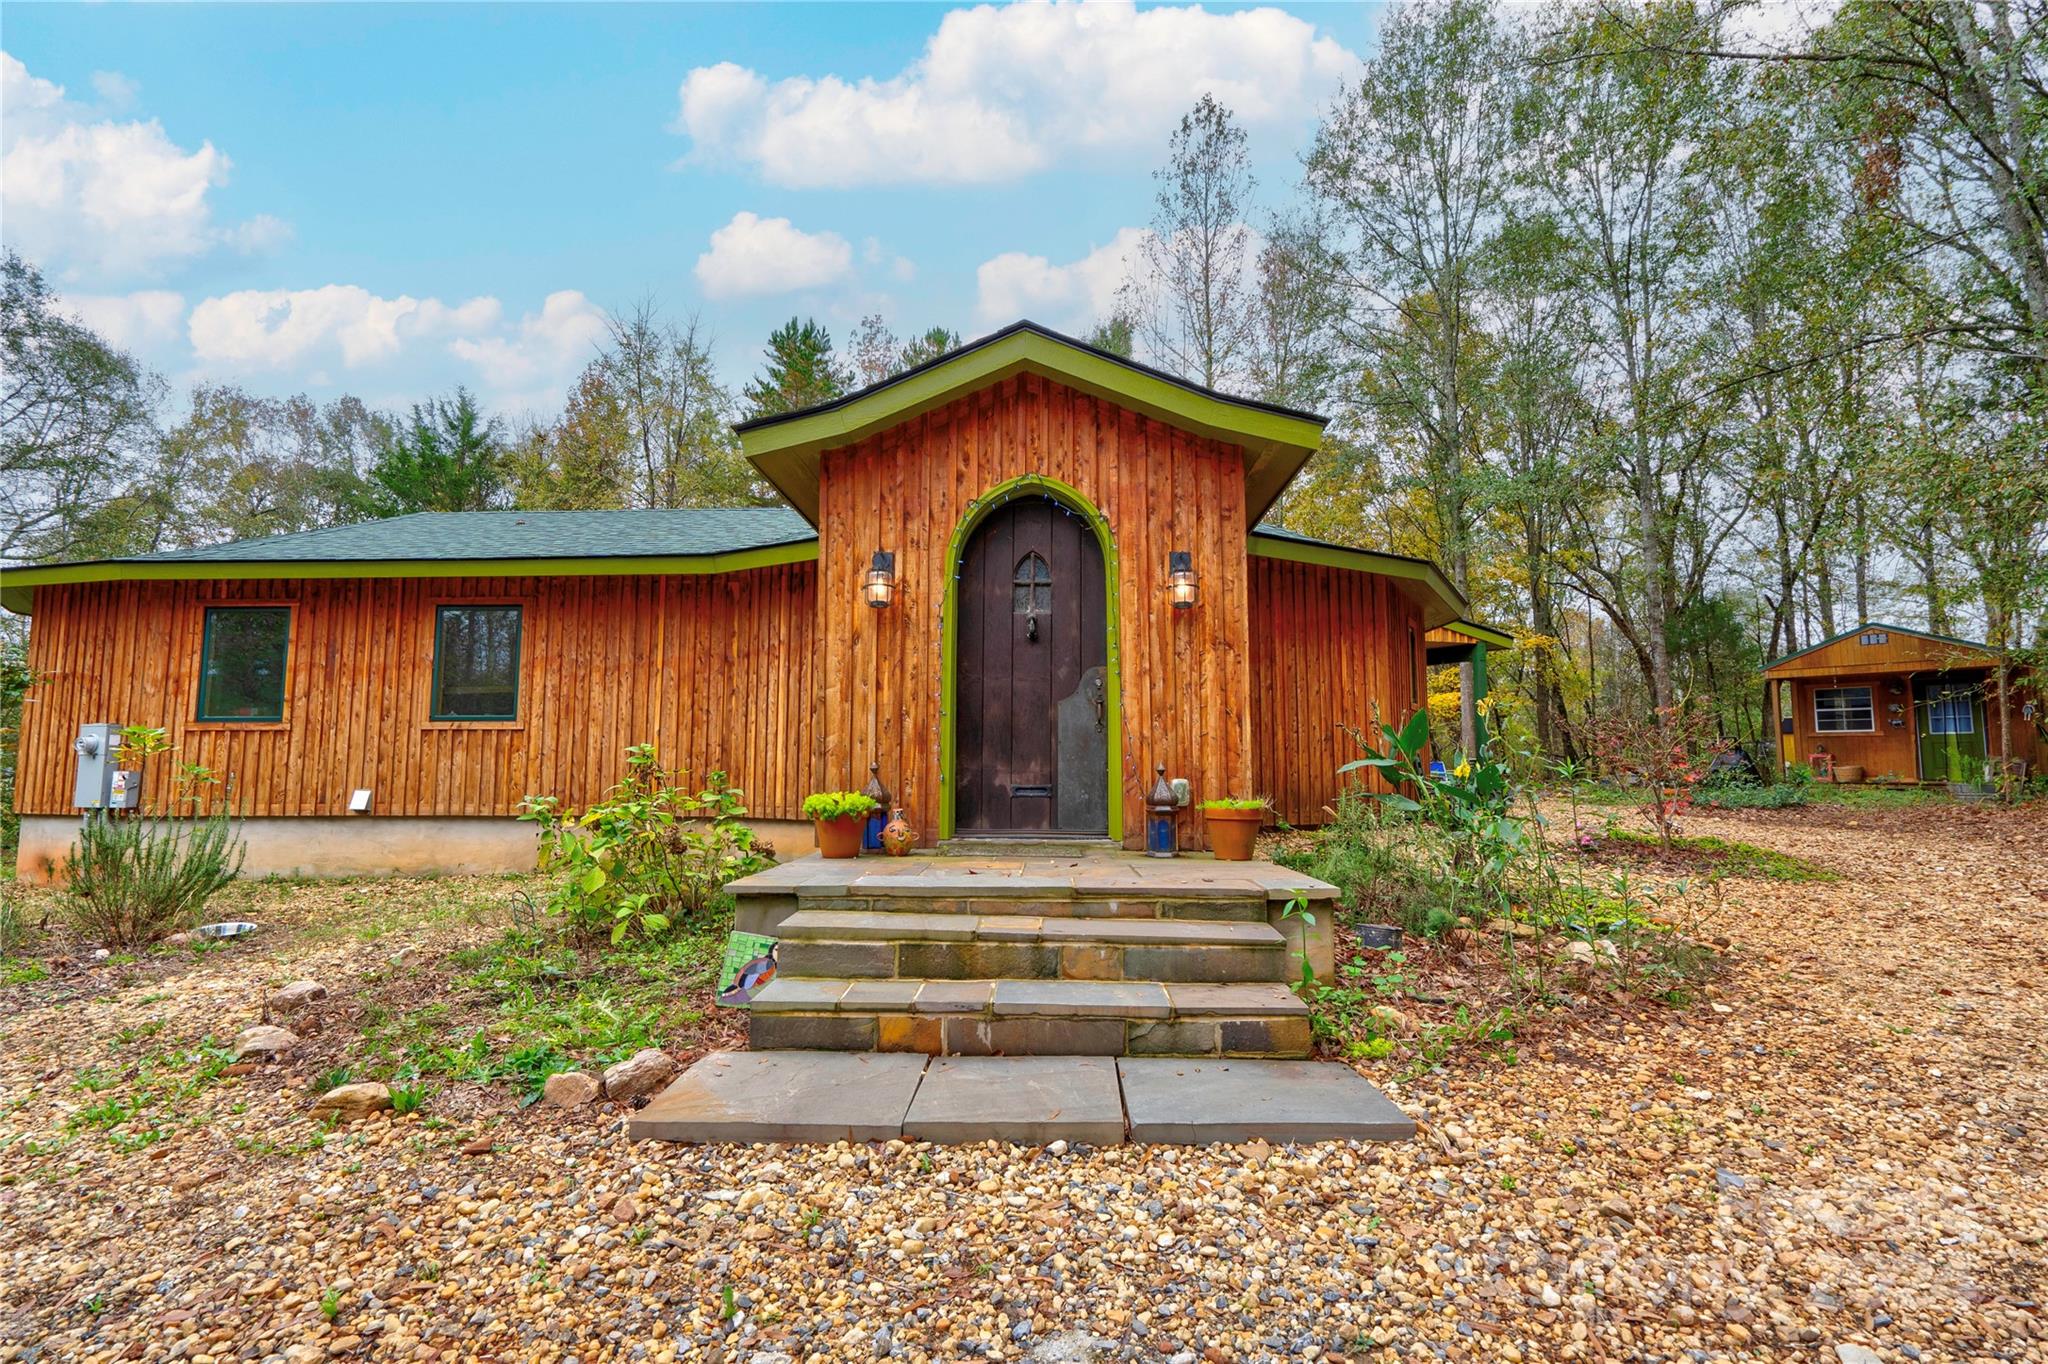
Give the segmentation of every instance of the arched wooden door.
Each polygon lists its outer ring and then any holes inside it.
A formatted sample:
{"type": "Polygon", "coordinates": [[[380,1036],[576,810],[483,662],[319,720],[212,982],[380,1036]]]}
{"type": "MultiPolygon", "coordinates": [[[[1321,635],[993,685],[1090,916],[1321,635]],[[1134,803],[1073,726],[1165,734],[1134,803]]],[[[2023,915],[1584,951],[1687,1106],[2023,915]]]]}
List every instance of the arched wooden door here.
{"type": "Polygon", "coordinates": [[[1025,496],[992,513],[976,528],[962,553],[957,597],[960,614],[956,646],[956,833],[963,834],[1103,835],[1107,830],[1106,606],[1103,553],[1088,522],[1049,497],[1025,496]]]}

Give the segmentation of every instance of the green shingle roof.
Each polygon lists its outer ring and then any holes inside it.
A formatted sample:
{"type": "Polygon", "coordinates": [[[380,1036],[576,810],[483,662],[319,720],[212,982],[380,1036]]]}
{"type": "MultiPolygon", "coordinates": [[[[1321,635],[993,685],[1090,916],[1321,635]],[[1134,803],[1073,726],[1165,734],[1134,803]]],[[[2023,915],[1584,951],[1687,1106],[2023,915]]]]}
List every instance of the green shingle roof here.
{"type": "Polygon", "coordinates": [[[322,529],[121,558],[120,563],[427,560],[696,555],[720,554],[816,539],[816,532],[798,515],[784,507],[699,509],[421,513],[322,529]]]}
{"type": "Polygon", "coordinates": [[[684,573],[722,572],[816,558],[816,533],[800,516],[785,507],[767,508],[425,513],[316,530],[108,560],[0,569],[0,605],[17,612],[30,612],[36,586],[101,581],[220,578],[507,576],[538,572],[553,574],[684,573]]]}

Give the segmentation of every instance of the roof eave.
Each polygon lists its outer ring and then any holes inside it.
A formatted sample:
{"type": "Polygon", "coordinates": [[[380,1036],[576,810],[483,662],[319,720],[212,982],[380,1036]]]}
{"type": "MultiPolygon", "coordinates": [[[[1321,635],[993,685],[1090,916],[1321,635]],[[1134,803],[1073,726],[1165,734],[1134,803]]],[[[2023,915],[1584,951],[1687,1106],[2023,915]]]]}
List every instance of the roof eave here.
{"type": "Polygon", "coordinates": [[[1410,557],[1252,533],[1247,540],[1247,552],[1255,556],[1376,574],[1393,579],[1401,592],[1422,607],[1424,629],[1451,625],[1461,620],[1468,607],[1464,598],[1431,562],[1410,557]]]}
{"type": "Polygon", "coordinates": [[[0,607],[18,614],[31,614],[37,587],[120,581],[189,581],[522,576],[537,577],[717,574],[815,560],[819,551],[815,536],[772,544],[706,554],[664,555],[523,556],[461,559],[214,560],[210,559],[114,560],[10,569],[0,579],[0,607]]]}
{"type": "MultiPolygon", "coordinates": [[[[1775,670],[1806,656],[1855,636],[1872,631],[1894,632],[1977,652],[1991,658],[1997,653],[1986,643],[1966,640],[1925,630],[1872,620],[1860,624],[1769,662],[1762,671],[1766,677],[1775,670]]],[[[1874,667],[1869,671],[1907,671],[1911,669],[1874,667]]]]}
{"type": "Polygon", "coordinates": [[[964,394],[1024,373],[1034,373],[1181,429],[1243,448],[1246,458],[1248,525],[1255,522],[1319,445],[1326,419],[1200,389],[1030,324],[1018,324],[885,383],[821,407],[742,423],[735,427],[750,462],[814,526],[819,518],[818,484],[824,452],[856,443],[949,403],[964,394]]]}

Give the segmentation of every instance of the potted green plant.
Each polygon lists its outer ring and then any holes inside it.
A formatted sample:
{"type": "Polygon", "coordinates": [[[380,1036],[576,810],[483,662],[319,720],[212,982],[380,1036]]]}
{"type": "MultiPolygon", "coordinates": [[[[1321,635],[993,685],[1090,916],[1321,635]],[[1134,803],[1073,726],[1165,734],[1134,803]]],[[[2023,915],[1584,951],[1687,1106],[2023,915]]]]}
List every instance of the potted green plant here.
{"type": "Polygon", "coordinates": [[[873,798],[863,793],[847,791],[814,792],[806,797],[801,807],[803,816],[813,821],[819,852],[824,858],[853,858],[859,856],[866,817],[878,807],[873,798]]]}
{"type": "Polygon", "coordinates": [[[1246,861],[1252,858],[1256,839],[1269,803],[1263,798],[1232,797],[1203,801],[1200,806],[1207,824],[1212,851],[1218,860],[1246,861]]]}

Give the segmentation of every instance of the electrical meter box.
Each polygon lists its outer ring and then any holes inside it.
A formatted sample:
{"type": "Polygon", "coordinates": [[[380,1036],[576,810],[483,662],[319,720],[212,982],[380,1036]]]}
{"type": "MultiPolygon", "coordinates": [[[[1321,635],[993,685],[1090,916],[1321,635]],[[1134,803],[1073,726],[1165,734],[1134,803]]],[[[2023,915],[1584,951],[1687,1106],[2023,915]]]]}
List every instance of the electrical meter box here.
{"type": "MultiPolygon", "coordinates": [[[[124,781],[122,795],[128,799],[127,807],[115,804],[114,780],[118,772],[121,726],[114,724],[84,724],[74,744],[77,766],[74,807],[85,809],[132,808],[139,795],[139,781],[134,781],[131,793],[129,781],[124,781]]],[[[140,775],[130,773],[123,776],[133,779],[140,775]]]]}

